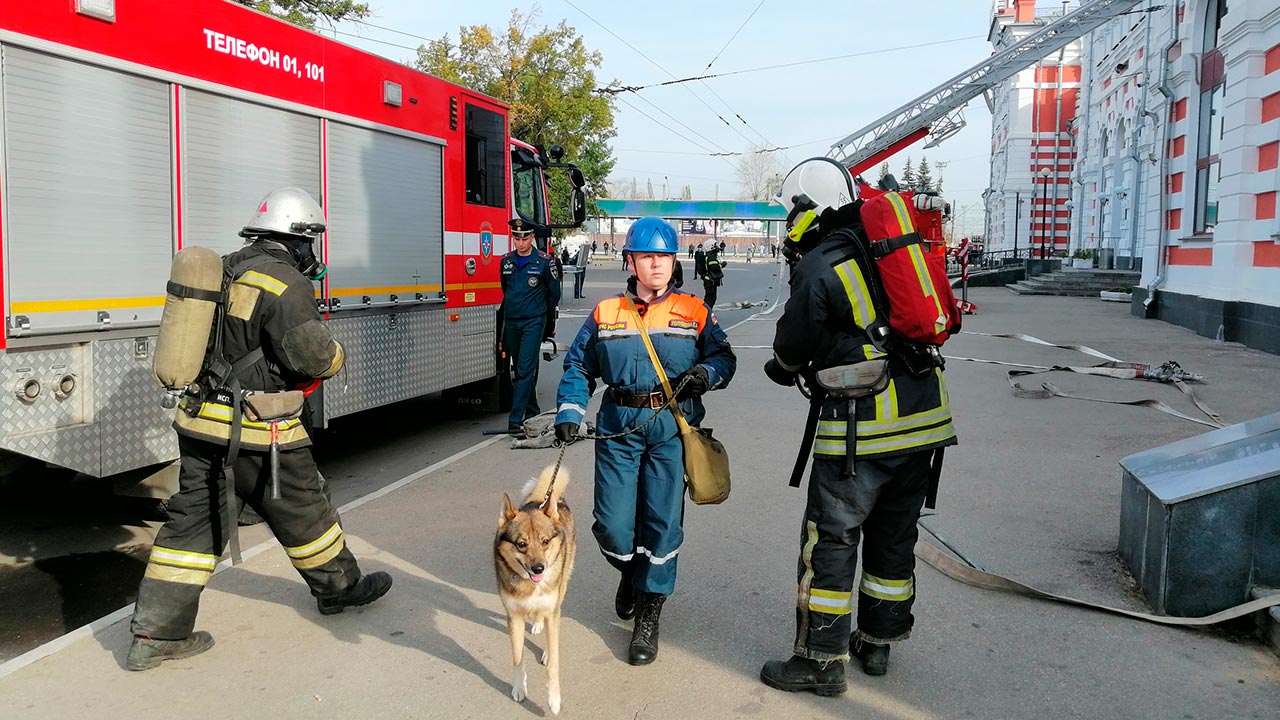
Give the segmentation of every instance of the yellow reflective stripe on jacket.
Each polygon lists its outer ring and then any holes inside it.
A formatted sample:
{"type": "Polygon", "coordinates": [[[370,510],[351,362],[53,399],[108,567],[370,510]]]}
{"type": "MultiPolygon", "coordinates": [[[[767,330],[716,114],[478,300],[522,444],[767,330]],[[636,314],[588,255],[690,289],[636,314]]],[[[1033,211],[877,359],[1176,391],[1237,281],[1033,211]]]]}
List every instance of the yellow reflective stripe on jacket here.
{"type": "MultiPolygon", "coordinates": [[[[858,420],[857,427],[859,442],[865,439],[873,439],[886,433],[910,431],[948,422],[952,419],[950,408],[945,405],[927,411],[911,415],[883,420],[858,420]]],[[[842,420],[823,420],[818,423],[817,437],[845,438],[847,422],[842,420]]]]}
{"type": "Polygon", "coordinates": [[[285,547],[286,552],[290,558],[293,565],[299,569],[310,569],[327,563],[339,554],[345,546],[345,539],[340,525],[335,523],[317,539],[301,546],[285,547]]]}
{"type": "Polygon", "coordinates": [[[234,281],[237,282],[259,288],[278,296],[283,294],[287,288],[287,284],[273,277],[250,269],[234,281]]]}
{"type": "Polygon", "coordinates": [[[847,445],[846,441],[843,437],[839,440],[819,438],[815,440],[814,447],[814,454],[818,455],[844,457],[846,454],[847,445]]]}
{"type": "MultiPolygon", "coordinates": [[[[877,421],[889,421],[897,418],[899,411],[896,386],[894,380],[890,379],[885,390],[874,396],[875,402],[875,417],[877,421]]],[[[861,422],[858,429],[861,434],[862,430],[861,422]]]]}
{"type": "Polygon", "coordinates": [[[818,540],[817,527],[816,522],[805,520],[806,541],[802,549],[802,562],[805,569],[798,586],[798,596],[797,605],[801,608],[808,608],[811,584],[814,573],[812,565],[812,554],[818,540]]]}
{"type": "Polygon", "coordinates": [[[860,268],[854,260],[850,260],[833,267],[841,282],[852,307],[855,323],[862,328],[866,328],[876,321],[877,317],[875,308],[871,301],[870,292],[860,268]]]}
{"type": "Polygon", "coordinates": [[[863,440],[859,438],[857,448],[859,454],[877,454],[894,451],[904,451],[949,440],[956,436],[954,426],[950,421],[943,426],[911,433],[893,435],[881,438],[863,440]]]}
{"type": "Polygon", "coordinates": [[[810,592],[809,607],[811,611],[835,615],[845,615],[852,612],[853,594],[847,591],[833,591],[814,588],[810,592]]]}
{"type": "Polygon", "coordinates": [[[890,601],[903,601],[911,598],[914,593],[914,579],[892,580],[880,578],[863,571],[859,589],[861,593],[880,599],[890,601]]]}
{"type": "Polygon", "coordinates": [[[857,426],[859,441],[865,438],[872,439],[887,433],[910,431],[951,421],[952,417],[949,407],[945,405],[931,410],[898,418],[882,420],[859,421],[857,426]]]}

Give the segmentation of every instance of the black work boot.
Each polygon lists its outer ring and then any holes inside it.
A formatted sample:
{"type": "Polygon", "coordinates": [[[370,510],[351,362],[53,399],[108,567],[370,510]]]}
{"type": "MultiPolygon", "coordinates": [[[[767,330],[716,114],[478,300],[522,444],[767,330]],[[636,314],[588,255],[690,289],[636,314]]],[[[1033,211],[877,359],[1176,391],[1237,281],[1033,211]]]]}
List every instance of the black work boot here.
{"type": "Polygon", "coordinates": [[[126,666],[129,671],[142,671],[157,667],[165,660],[188,658],[206,651],[214,645],[214,640],[210,633],[203,631],[197,631],[187,638],[179,640],[161,640],[135,635],[127,657],[126,666]]]}
{"type": "Polygon", "coordinates": [[[832,696],[842,694],[847,690],[844,663],[838,660],[828,661],[819,661],[795,655],[785,661],[776,660],[767,662],[760,671],[760,678],[763,683],[773,688],[789,692],[809,691],[821,696],[832,696]]]}
{"type": "Polygon", "coordinates": [[[636,609],[637,593],[632,584],[634,576],[633,572],[629,570],[624,570],[615,595],[615,612],[620,619],[626,620],[634,617],[636,609]]]}
{"type": "Polygon", "coordinates": [[[338,596],[328,597],[317,597],[317,603],[319,611],[322,615],[332,615],[342,613],[345,608],[365,605],[371,603],[384,595],[392,587],[392,577],[386,572],[379,571],[362,576],[354,585],[338,596]]]}
{"type": "Polygon", "coordinates": [[[658,652],[659,628],[659,620],[662,606],[666,599],[665,595],[645,592],[639,594],[635,609],[635,621],[632,638],[630,643],[628,662],[633,665],[646,665],[653,662],[658,652]]]}
{"type": "Polygon", "coordinates": [[[887,673],[889,662],[889,654],[890,646],[886,644],[878,644],[855,638],[851,640],[850,653],[860,661],[865,674],[875,676],[881,676],[887,673]]]}

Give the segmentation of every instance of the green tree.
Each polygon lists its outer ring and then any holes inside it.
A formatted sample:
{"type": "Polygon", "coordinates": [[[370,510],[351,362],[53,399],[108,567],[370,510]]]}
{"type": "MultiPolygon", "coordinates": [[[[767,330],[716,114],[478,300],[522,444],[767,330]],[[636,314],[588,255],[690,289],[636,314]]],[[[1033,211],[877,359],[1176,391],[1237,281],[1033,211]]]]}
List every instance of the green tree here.
{"type": "Polygon", "coordinates": [[[499,99],[510,105],[509,128],[511,136],[535,145],[560,145],[565,148],[567,160],[579,165],[585,177],[589,216],[599,214],[595,199],[608,196],[607,178],[616,163],[608,142],[615,134],[612,98],[597,93],[597,72],[603,61],[601,52],[590,50],[574,28],[562,21],[554,27],[535,28],[537,10],[526,14],[515,8],[505,31],[496,32],[485,24],[459,28],[457,44],[447,34],[418,48],[416,68],[499,99]]]}
{"type": "Polygon", "coordinates": [[[890,174],[891,170],[888,162],[886,161],[880,166],[878,174],[878,180],[883,180],[886,176],[890,174]]]}
{"type": "Polygon", "coordinates": [[[368,17],[372,14],[368,3],[356,2],[352,0],[234,0],[238,3],[275,16],[294,24],[308,28],[313,28],[318,20],[322,20],[330,23],[342,20],[351,19],[357,20],[368,17]]]}
{"type": "Polygon", "coordinates": [[[935,190],[934,183],[929,165],[926,157],[922,156],[920,163],[916,171],[914,187],[917,191],[924,192],[931,192],[935,190]]]}
{"type": "Polygon", "coordinates": [[[901,186],[906,189],[910,189],[914,187],[916,180],[915,172],[913,170],[911,158],[907,156],[903,169],[902,174],[898,179],[901,186]]]}

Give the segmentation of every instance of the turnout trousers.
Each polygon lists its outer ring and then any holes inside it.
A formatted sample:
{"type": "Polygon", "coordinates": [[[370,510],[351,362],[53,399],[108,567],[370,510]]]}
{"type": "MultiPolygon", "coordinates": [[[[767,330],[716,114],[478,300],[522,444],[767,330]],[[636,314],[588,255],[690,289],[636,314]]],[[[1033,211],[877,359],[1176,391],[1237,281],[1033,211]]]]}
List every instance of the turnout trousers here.
{"type": "Polygon", "coordinates": [[[246,502],[263,517],[315,597],[337,596],[355,584],[361,576],[355,557],[346,546],[339,516],[321,489],[319,475],[309,447],[279,452],[280,501],[269,499],[270,470],[267,452],[242,449],[233,466],[237,508],[227,508],[223,467],[226,447],[179,435],[181,462],[178,491],[168,503],[169,517],[156,536],[139,592],[131,627],[133,634],[163,640],[180,640],[192,635],[200,596],[229,539],[228,530],[236,521],[241,505],[246,502]]]}
{"type": "MultiPolygon", "coordinates": [[[[606,560],[621,572],[632,573],[634,589],[643,592],[671,595],[675,587],[678,553],[683,542],[684,484],[683,448],[672,413],[665,411],[642,431],[595,443],[594,514],[593,533],[606,560]]],[[[636,427],[650,418],[654,411],[646,408],[622,408],[606,398],[597,417],[599,435],[613,434],[636,427]]]]}
{"type": "Polygon", "coordinates": [[[844,458],[815,456],[809,484],[798,570],[795,654],[821,662],[847,658],[852,635],[879,645],[907,639],[913,624],[915,545],[918,534],[917,523],[928,488],[932,450],[879,459],[857,460],[853,478],[844,473],[844,458]],[[862,540],[862,574],[857,576],[859,536],[862,540]],[[857,629],[850,627],[856,590],[857,629]]]}
{"type": "Polygon", "coordinates": [[[539,366],[539,351],[546,323],[545,317],[539,316],[534,318],[506,319],[503,332],[503,346],[511,360],[514,376],[514,389],[512,406],[509,416],[509,423],[519,423],[540,413],[536,395],[536,388],[539,366]]]}
{"type": "Polygon", "coordinates": [[[718,285],[716,281],[704,277],[704,302],[714,310],[718,295],[718,285]]]}

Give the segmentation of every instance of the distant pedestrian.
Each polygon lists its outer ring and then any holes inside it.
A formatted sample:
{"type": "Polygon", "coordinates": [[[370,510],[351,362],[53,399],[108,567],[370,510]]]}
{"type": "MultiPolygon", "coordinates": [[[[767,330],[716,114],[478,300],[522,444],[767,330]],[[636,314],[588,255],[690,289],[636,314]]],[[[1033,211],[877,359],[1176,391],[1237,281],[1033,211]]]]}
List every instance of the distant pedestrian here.
{"type": "Polygon", "coordinates": [[[693,278],[696,280],[705,276],[706,272],[706,252],[700,244],[694,252],[694,270],[693,278]]]}
{"type": "Polygon", "coordinates": [[[574,299],[581,299],[585,297],[584,288],[586,271],[590,261],[590,253],[594,250],[583,243],[579,248],[575,261],[574,294],[574,299]]]}
{"type": "Polygon", "coordinates": [[[704,293],[704,301],[710,308],[714,309],[718,293],[718,287],[722,284],[724,275],[719,257],[720,253],[714,244],[706,253],[705,258],[706,265],[703,277],[704,293]]]}

